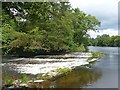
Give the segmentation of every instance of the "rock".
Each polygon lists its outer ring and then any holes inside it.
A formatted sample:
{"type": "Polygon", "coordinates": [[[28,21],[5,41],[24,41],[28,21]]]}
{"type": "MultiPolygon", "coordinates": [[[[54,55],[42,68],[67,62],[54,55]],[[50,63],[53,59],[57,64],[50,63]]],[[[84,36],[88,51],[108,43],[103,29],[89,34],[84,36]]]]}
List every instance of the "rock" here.
{"type": "Polygon", "coordinates": [[[97,61],[97,58],[93,58],[93,59],[88,62],[91,62],[97,61]]]}
{"type": "Polygon", "coordinates": [[[44,81],[45,80],[36,80],[34,82],[36,83],[40,83],[44,81]]]}
{"type": "Polygon", "coordinates": [[[30,83],[34,82],[34,80],[30,80],[30,81],[27,82],[30,83]]]}
{"type": "Polygon", "coordinates": [[[52,77],[53,76],[55,76],[59,74],[56,72],[49,72],[48,75],[52,77]]]}
{"type": "Polygon", "coordinates": [[[15,84],[20,84],[22,81],[18,79],[19,80],[16,80],[12,83],[15,84]]]}
{"type": "Polygon", "coordinates": [[[19,85],[20,85],[22,81],[20,80],[15,80],[13,83],[14,88],[15,87],[19,87],[19,85]]]}
{"type": "Polygon", "coordinates": [[[24,84],[19,84],[20,87],[28,87],[28,85],[23,83],[24,84]]]}
{"type": "Polygon", "coordinates": [[[15,87],[13,86],[11,86],[7,88],[9,88],[10,89],[15,87]]]}
{"type": "Polygon", "coordinates": [[[36,83],[41,83],[45,80],[33,80],[35,81],[31,80],[30,79],[29,83],[33,83],[31,82],[36,83]]]}

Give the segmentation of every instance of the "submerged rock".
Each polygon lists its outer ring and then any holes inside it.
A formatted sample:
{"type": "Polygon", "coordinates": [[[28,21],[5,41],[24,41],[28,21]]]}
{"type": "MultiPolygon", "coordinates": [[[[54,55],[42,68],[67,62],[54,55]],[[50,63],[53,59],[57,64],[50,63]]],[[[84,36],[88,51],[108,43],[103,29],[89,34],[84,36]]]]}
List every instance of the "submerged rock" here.
{"type": "Polygon", "coordinates": [[[35,81],[31,80],[30,79],[29,83],[41,83],[45,81],[43,80],[33,80],[35,81]]]}

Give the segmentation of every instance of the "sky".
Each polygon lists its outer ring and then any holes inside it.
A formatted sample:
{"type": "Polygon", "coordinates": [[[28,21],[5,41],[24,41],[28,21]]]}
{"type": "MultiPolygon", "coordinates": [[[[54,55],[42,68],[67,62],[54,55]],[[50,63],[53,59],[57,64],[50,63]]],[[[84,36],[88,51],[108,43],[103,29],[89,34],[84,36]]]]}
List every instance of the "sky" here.
{"type": "Polygon", "coordinates": [[[94,38],[98,35],[109,34],[110,36],[117,35],[118,35],[118,4],[119,0],[69,0],[73,8],[76,8],[77,7],[84,12],[88,14],[92,14],[91,15],[96,17],[101,23],[101,26],[97,28],[99,31],[100,32],[96,32],[90,31],[88,32],[92,38],[94,38]]]}

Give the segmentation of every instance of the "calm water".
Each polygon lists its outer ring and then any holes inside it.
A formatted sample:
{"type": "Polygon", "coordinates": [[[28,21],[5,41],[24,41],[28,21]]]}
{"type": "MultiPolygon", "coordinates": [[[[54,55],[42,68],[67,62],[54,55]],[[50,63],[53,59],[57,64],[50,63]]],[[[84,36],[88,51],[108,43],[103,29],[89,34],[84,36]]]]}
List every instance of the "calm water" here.
{"type": "MultiPolygon", "coordinates": [[[[36,87],[53,88],[80,88],[84,87],[89,88],[117,88],[118,86],[118,48],[116,47],[91,47],[93,46],[89,47],[90,51],[100,51],[105,53],[106,55],[102,58],[99,61],[101,62],[97,62],[86,67],[79,67],[75,70],[67,75],[64,76],[55,80],[49,81],[44,82],[42,85],[36,84],[30,86],[32,87],[36,87]]],[[[9,65],[6,67],[3,66],[3,80],[7,79],[8,78],[12,78],[16,79],[19,78],[20,73],[16,72],[13,70],[9,68],[9,65]]],[[[30,75],[30,77],[35,77],[32,75],[30,75]]]]}
{"type": "Polygon", "coordinates": [[[103,52],[107,55],[101,59],[100,62],[98,62],[92,67],[95,68],[102,72],[102,77],[93,84],[90,86],[87,87],[98,88],[118,88],[118,55],[119,57],[118,48],[116,47],[89,47],[90,51],[98,51],[103,52]]]}

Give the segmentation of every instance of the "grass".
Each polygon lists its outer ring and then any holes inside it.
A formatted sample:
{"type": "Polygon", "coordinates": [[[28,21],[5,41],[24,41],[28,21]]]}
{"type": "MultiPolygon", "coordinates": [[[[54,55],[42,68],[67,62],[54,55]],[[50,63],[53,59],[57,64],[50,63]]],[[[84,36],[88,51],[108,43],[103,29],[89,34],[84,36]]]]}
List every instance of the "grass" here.
{"type": "Polygon", "coordinates": [[[10,79],[9,79],[7,80],[6,81],[6,85],[11,86],[13,85],[14,80],[10,79]]]}
{"type": "MultiPolygon", "coordinates": [[[[24,74],[23,74],[21,75],[20,76],[20,80],[19,78],[20,82],[21,83],[28,83],[29,77],[28,79],[28,75],[24,74]]],[[[16,81],[17,80],[9,79],[5,81],[5,85],[10,86],[14,85],[16,81]]]]}
{"type": "Polygon", "coordinates": [[[44,80],[52,78],[52,76],[51,76],[46,73],[47,74],[43,74],[37,75],[36,79],[43,79],[44,80]]]}
{"type": "Polygon", "coordinates": [[[87,59],[88,62],[94,58],[98,58],[98,59],[102,58],[104,54],[100,52],[91,52],[92,54],[92,56],[87,59]]]}
{"type": "Polygon", "coordinates": [[[59,68],[55,70],[57,72],[61,74],[63,73],[67,73],[71,71],[69,68],[59,68]]]}
{"type": "MultiPolygon", "coordinates": [[[[53,71],[54,72],[58,73],[58,75],[62,74],[66,74],[71,71],[69,68],[59,68],[53,71]]],[[[37,75],[37,78],[35,79],[41,79],[45,80],[52,79],[54,77],[52,76],[51,76],[46,73],[47,74],[43,74],[37,75]]]]}
{"type": "Polygon", "coordinates": [[[22,74],[20,77],[20,79],[22,82],[23,83],[27,83],[29,79],[27,75],[26,74],[22,74]]]}

